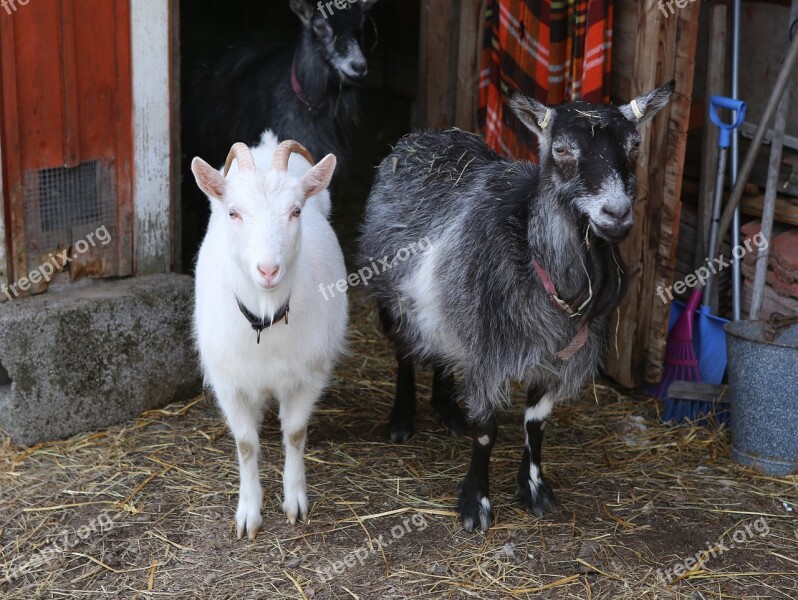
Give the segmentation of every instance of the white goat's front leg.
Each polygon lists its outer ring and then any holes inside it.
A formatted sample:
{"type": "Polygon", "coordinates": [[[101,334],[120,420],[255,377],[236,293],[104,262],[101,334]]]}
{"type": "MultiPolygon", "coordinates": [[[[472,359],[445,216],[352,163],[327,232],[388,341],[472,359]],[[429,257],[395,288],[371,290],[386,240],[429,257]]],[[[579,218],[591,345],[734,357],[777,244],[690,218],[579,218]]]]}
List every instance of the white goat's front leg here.
{"type": "Polygon", "coordinates": [[[307,497],[304,456],[308,421],[319,395],[318,391],[304,387],[291,394],[279,398],[280,404],[280,416],[285,454],[285,461],[283,475],[284,498],[283,509],[290,524],[295,524],[299,518],[303,520],[307,517],[309,506],[307,497]]]}
{"type": "Polygon", "coordinates": [[[260,449],[258,432],[263,418],[263,407],[237,391],[229,390],[225,393],[217,389],[215,393],[219,396],[220,404],[236,442],[239,467],[240,481],[238,507],[236,517],[236,532],[239,540],[246,534],[251,541],[255,539],[262,524],[261,508],[263,495],[258,469],[258,460],[260,449]]]}

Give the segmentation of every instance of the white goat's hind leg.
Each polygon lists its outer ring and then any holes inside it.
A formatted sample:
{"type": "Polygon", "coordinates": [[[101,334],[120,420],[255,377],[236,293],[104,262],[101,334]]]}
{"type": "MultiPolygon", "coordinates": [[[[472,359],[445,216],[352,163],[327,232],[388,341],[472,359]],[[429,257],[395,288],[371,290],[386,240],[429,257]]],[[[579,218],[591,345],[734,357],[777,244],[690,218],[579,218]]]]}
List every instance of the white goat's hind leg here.
{"type": "Polygon", "coordinates": [[[239,497],[236,518],[236,533],[240,540],[246,533],[251,541],[255,539],[262,524],[261,508],[263,495],[258,469],[258,458],[260,451],[259,437],[258,432],[263,418],[263,406],[256,404],[238,391],[230,391],[224,396],[217,390],[220,400],[220,404],[236,442],[240,477],[239,497]]]}
{"type": "Polygon", "coordinates": [[[319,395],[317,391],[304,387],[285,397],[280,397],[280,414],[285,460],[283,475],[284,498],[283,509],[290,524],[295,524],[299,518],[303,520],[307,517],[309,506],[307,497],[304,456],[307,429],[307,425],[315,403],[319,395]]]}

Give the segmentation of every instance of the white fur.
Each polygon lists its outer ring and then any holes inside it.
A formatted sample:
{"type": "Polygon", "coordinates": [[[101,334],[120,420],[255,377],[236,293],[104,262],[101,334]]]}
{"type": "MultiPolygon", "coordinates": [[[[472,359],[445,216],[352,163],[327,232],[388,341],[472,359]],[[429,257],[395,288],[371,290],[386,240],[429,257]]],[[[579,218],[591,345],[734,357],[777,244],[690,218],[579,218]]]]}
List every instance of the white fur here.
{"type": "Polygon", "coordinates": [[[212,215],[198,258],[196,273],[195,336],[206,381],[214,391],[237,444],[240,473],[240,491],[236,521],[238,538],[246,534],[253,540],[262,524],[261,510],[262,490],[258,475],[259,429],[268,402],[273,398],[278,402],[285,452],[283,508],[291,524],[307,516],[308,508],[303,457],[307,425],[315,404],[328,383],[333,366],[344,347],[348,312],[346,295],[338,295],[326,301],[318,291],[319,282],[345,279],[346,273],[342,251],[328,219],[331,201],[327,190],[308,198],[299,218],[289,219],[293,208],[304,201],[299,181],[311,168],[302,156],[292,154],[287,174],[271,170],[272,155],[279,141],[267,130],[258,147],[251,149],[258,171],[239,172],[236,160],[225,181],[224,199],[211,199],[212,215]],[[279,322],[262,332],[260,344],[256,344],[256,334],[237,306],[236,295],[253,314],[266,317],[274,314],[290,297],[289,325],[279,322]],[[282,265],[278,286],[268,290],[259,284],[257,265],[264,260],[282,265]],[[241,219],[231,219],[228,212],[232,206],[241,214],[241,219]]]}

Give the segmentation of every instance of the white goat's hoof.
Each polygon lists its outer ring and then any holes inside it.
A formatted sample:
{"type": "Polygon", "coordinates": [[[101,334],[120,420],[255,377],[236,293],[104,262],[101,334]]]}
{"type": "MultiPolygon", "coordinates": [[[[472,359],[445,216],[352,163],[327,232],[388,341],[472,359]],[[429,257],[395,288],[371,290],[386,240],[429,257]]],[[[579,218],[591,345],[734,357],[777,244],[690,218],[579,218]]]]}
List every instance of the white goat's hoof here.
{"type": "Polygon", "coordinates": [[[295,525],[298,520],[306,520],[309,509],[309,505],[306,493],[304,490],[287,495],[283,505],[283,509],[287,517],[288,523],[295,525]]]}
{"type": "Polygon", "coordinates": [[[254,541],[263,523],[263,519],[258,508],[251,508],[239,503],[236,519],[236,533],[238,539],[242,539],[246,533],[249,540],[254,541]]]}

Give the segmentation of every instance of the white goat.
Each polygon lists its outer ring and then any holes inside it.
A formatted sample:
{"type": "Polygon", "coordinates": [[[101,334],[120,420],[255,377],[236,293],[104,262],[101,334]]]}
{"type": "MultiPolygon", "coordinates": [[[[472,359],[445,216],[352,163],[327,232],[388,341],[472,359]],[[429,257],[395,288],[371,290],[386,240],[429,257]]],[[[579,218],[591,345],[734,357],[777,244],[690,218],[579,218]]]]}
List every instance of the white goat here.
{"type": "Polygon", "coordinates": [[[330,204],[328,187],[336,165],[336,156],[328,155],[316,166],[305,148],[293,140],[280,143],[269,130],[253,150],[240,143],[233,145],[223,170],[217,171],[200,158],[194,158],[191,167],[199,187],[211,199],[212,215],[197,261],[195,334],[206,382],[213,389],[236,441],[240,473],[240,489],[236,523],[237,536],[255,538],[261,526],[262,489],[258,475],[259,429],[269,400],[277,399],[285,452],[283,508],[291,525],[308,514],[304,458],[307,425],[315,404],[328,383],[333,365],[344,347],[348,313],[346,296],[341,295],[325,300],[318,290],[320,282],[344,280],[346,273],[342,251],[329,221],[330,204]]]}

